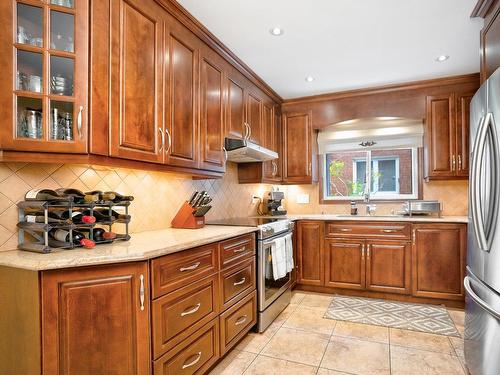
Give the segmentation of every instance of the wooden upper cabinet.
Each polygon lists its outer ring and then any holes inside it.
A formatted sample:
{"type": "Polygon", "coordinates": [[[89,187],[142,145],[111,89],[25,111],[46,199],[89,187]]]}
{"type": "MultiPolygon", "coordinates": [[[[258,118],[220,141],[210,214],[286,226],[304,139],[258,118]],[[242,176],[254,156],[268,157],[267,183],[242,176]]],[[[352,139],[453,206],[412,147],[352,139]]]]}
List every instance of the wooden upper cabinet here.
{"type": "Polygon", "coordinates": [[[313,155],[312,144],[313,133],[312,129],[311,116],[309,111],[304,113],[289,113],[283,114],[283,133],[282,137],[283,143],[283,182],[290,184],[309,184],[313,182],[313,172],[312,159],[313,155]]]}
{"type": "Polygon", "coordinates": [[[98,267],[51,271],[43,272],[41,277],[42,297],[42,342],[43,352],[42,365],[44,374],[100,374],[104,369],[113,374],[150,374],[150,312],[148,266],[147,262],[140,262],[98,267]]]}
{"type": "Polygon", "coordinates": [[[216,55],[214,51],[209,50],[202,52],[201,61],[201,73],[200,78],[201,102],[200,129],[201,145],[200,168],[210,170],[224,172],[225,168],[225,155],[223,149],[224,145],[225,117],[226,85],[225,74],[223,70],[224,65],[222,59],[216,55]]]}
{"type": "Polygon", "coordinates": [[[324,285],[324,259],[323,252],[324,230],[324,221],[300,221],[297,226],[297,258],[298,266],[297,283],[309,285],[324,285]]]}
{"type": "Polygon", "coordinates": [[[440,298],[444,299],[463,300],[464,296],[463,282],[465,275],[466,243],[466,224],[438,224],[413,224],[412,272],[412,294],[417,297],[440,298]]]}
{"type": "Polygon", "coordinates": [[[199,79],[198,73],[199,69],[199,56],[200,42],[195,35],[175,20],[171,19],[169,23],[169,29],[167,39],[168,62],[166,66],[166,100],[165,142],[166,164],[191,168],[198,168],[199,139],[198,134],[198,109],[199,79]]]}
{"type": "MultiPolygon", "coordinates": [[[[275,124],[275,117],[274,113],[275,109],[272,103],[264,103],[263,108],[263,125],[264,147],[276,152],[279,153],[279,139],[276,138],[281,134],[278,134],[275,124]]],[[[280,171],[278,168],[278,160],[272,160],[270,161],[263,162],[263,169],[264,167],[263,176],[264,180],[272,182],[279,182],[281,178],[278,173],[280,171]]]]}
{"type": "Polygon", "coordinates": [[[163,129],[162,83],[163,43],[163,21],[161,17],[161,8],[152,0],[113,0],[111,11],[111,110],[110,155],[118,157],[153,162],[163,163],[163,154],[161,150],[161,133],[163,129]]]}
{"type": "Polygon", "coordinates": [[[426,155],[427,161],[426,165],[427,169],[426,177],[448,177],[454,175],[454,161],[456,164],[455,145],[455,98],[454,94],[447,94],[438,96],[428,96],[426,106],[427,110],[426,121],[426,155]]]}
{"type": "Polygon", "coordinates": [[[263,129],[263,101],[256,95],[251,92],[247,93],[246,116],[246,122],[249,126],[250,130],[249,140],[258,145],[263,145],[264,140],[263,129]]]}
{"type": "Polygon", "coordinates": [[[367,242],[366,247],[366,289],[373,291],[402,294],[410,294],[411,276],[411,246],[409,242],[403,241],[390,241],[372,240],[367,242]]]}
{"type": "Polygon", "coordinates": [[[474,93],[468,93],[464,94],[458,94],[457,97],[456,131],[457,166],[456,171],[458,176],[462,176],[467,177],[469,174],[469,161],[470,149],[469,140],[470,118],[470,106],[474,93]]]}
{"type": "Polygon", "coordinates": [[[76,153],[87,153],[88,133],[87,108],[88,84],[88,1],[78,0],[62,6],[53,5],[50,1],[34,1],[28,2],[2,1],[0,5],[1,22],[0,27],[0,55],[2,59],[2,72],[0,79],[0,116],[3,122],[0,128],[0,147],[7,150],[24,151],[76,153]]]}
{"type": "Polygon", "coordinates": [[[245,119],[245,112],[244,89],[243,85],[233,76],[229,75],[227,79],[227,86],[228,94],[227,92],[226,129],[226,136],[233,138],[243,138],[246,133],[246,129],[244,125],[245,119]]]}
{"type": "Polygon", "coordinates": [[[469,131],[470,103],[474,93],[470,92],[462,93],[461,92],[435,96],[428,96],[426,105],[425,146],[425,178],[429,180],[436,179],[448,179],[467,178],[469,166],[469,131]]]}
{"type": "MultiPolygon", "coordinates": [[[[496,1],[489,1],[490,6],[487,12],[484,16],[484,27],[481,32],[480,38],[481,76],[481,82],[483,82],[497,70],[500,65],[500,2],[496,1]]],[[[487,3],[485,0],[483,3],[487,3]]]]}
{"type": "Polygon", "coordinates": [[[348,289],[356,289],[360,290],[365,288],[365,279],[366,275],[365,268],[365,244],[364,240],[341,240],[333,239],[325,241],[325,285],[327,286],[348,289]]]}

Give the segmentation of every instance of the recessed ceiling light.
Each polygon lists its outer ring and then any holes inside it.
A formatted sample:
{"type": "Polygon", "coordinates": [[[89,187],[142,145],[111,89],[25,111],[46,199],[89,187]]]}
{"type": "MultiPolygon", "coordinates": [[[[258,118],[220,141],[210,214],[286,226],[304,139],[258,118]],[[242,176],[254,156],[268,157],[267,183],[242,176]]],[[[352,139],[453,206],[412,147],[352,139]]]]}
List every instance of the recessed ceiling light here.
{"type": "Polygon", "coordinates": [[[434,60],[437,62],[443,62],[449,59],[451,57],[447,55],[441,55],[439,56],[434,60]]]}
{"type": "Polygon", "coordinates": [[[284,34],[284,30],[282,28],[278,27],[274,27],[269,30],[272,35],[275,36],[280,36],[284,34]]]}
{"type": "Polygon", "coordinates": [[[308,82],[312,82],[316,79],[315,78],[311,76],[308,76],[304,79],[308,82]]]}

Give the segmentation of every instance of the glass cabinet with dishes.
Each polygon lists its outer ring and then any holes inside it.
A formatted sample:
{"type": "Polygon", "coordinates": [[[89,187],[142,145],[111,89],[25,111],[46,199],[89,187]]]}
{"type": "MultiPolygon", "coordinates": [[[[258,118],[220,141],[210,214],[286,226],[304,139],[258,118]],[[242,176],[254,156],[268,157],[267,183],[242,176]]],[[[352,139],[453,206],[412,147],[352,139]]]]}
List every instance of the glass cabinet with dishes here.
{"type": "Polygon", "coordinates": [[[0,128],[1,148],[6,150],[72,153],[85,153],[87,149],[87,128],[88,42],[88,0],[21,0],[17,1],[2,1],[0,7],[0,32],[0,55],[5,63],[4,69],[5,75],[1,78],[0,111],[2,125],[0,128]]]}

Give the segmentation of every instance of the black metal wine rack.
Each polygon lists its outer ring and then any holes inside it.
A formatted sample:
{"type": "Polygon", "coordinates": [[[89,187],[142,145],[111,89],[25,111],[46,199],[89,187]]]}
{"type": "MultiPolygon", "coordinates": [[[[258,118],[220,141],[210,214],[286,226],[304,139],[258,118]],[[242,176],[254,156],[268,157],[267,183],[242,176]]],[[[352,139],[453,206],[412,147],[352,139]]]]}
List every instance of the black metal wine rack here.
{"type": "Polygon", "coordinates": [[[69,210],[69,217],[72,217],[72,212],[84,209],[90,210],[91,217],[95,208],[108,208],[110,218],[113,207],[123,207],[128,218],[128,209],[130,205],[130,201],[115,202],[109,201],[103,202],[81,203],[75,203],[70,196],[67,201],[22,201],[18,203],[19,221],[17,225],[18,229],[18,249],[34,252],[43,253],[49,253],[55,250],[81,248],[82,246],[73,243],[73,231],[82,228],[89,228],[89,239],[94,240],[96,245],[112,243],[116,241],[126,241],[130,239],[129,230],[129,226],[130,218],[124,219],[118,219],[110,221],[98,221],[94,223],[72,223],[70,219],[67,223],[51,223],[48,219],[48,214],[51,209],[64,209],[69,210]],[[94,230],[95,226],[105,226],[111,232],[113,224],[125,224],[125,233],[116,235],[114,239],[95,241],[94,234],[94,230]],[[69,231],[69,242],[64,242],[51,238],[50,241],[52,246],[49,246],[49,231],[52,229],[63,229],[69,231]],[[26,216],[33,212],[40,212],[42,210],[44,214],[44,223],[32,222],[26,222],[26,216]],[[30,239],[25,235],[29,233],[30,239]]]}

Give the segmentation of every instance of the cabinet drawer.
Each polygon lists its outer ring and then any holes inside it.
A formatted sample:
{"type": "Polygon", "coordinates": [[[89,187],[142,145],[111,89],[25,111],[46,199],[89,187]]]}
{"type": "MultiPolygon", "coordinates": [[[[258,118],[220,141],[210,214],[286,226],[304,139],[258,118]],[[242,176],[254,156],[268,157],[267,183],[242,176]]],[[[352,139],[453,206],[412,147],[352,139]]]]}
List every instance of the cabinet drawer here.
{"type": "Polygon", "coordinates": [[[221,298],[221,303],[222,311],[241,299],[250,291],[256,289],[255,276],[255,257],[244,261],[227,270],[220,272],[221,298]]]}
{"type": "Polygon", "coordinates": [[[250,329],[256,322],[257,306],[256,291],[254,291],[239,302],[224,312],[220,317],[220,330],[221,352],[221,356],[235,345],[250,329]]]}
{"type": "Polygon", "coordinates": [[[220,268],[222,269],[230,266],[246,258],[250,257],[255,256],[255,237],[254,232],[250,234],[246,235],[227,240],[220,243],[220,268]]]}
{"type": "Polygon", "coordinates": [[[218,319],[214,319],[182,344],[170,351],[154,362],[154,373],[155,375],[202,374],[206,372],[218,359],[220,355],[219,342],[219,324],[218,319]]]}
{"type": "Polygon", "coordinates": [[[153,284],[153,298],[156,298],[202,278],[213,274],[218,271],[217,253],[218,253],[218,243],[214,243],[205,246],[183,251],[158,258],[152,260],[151,264],[153,284]]]}
{"type": "Polygon", "coordinates": [[[153,301],[153,328],[154,358],[158,358],[162,354],[172,348],[205,324],[217,316],[218,312],[217,304],[218,302],[218,287],[217,274],[213,276],[203,279],[153,301]]]}
{"type": "Polygon", "coordinates": [[[360,223],[346,222],[328,222],[326,228],[326,237],[355,237],[393,239],[409,239],[411,231],[411,223],[385,222],[364,222],[360,223]]]}

